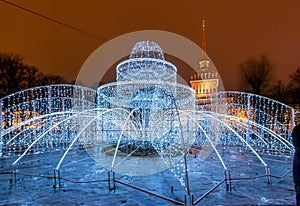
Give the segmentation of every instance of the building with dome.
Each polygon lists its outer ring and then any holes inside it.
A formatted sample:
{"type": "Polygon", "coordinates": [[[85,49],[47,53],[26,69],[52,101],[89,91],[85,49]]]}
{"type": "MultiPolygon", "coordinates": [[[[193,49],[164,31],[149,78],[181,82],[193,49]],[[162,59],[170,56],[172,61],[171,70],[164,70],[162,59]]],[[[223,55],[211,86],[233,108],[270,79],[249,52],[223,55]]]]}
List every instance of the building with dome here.
{"type": "Polygon", "coordinates": [[[210,97],[212,97],[214,93],[218,92],[219,82],[219,77],[218,72],[214,69],[213,69],[209,59],[206,53],[206,48],[205,27],[205,20],[202,20],[202,51],[201,58],[199,63],[199,67],[198,72],[190,76],[190,84],[193,90],[195,91],[196,97],[198,104],[205,104],[210,101],[210,97]]]}

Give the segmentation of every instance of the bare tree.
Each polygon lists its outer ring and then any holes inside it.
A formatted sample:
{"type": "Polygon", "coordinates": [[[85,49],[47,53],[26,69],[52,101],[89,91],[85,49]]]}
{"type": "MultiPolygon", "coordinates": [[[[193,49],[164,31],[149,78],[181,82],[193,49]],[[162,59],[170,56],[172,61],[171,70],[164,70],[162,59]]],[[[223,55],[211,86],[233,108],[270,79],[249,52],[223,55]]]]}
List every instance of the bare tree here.
{"type": "Polygon", "coordinates": [[[243,82],[243,89],[246,91],[256,94],[261,95],[259,94],[264,94],[268,91],[265,89],[269,88],[269,84],[271,79],[271,76],[272,66],[265,55],[261,55],[263,56],[258,60],[251,58],[244,62],[240,64],[240,69],[243,82]]]}
{"type": "Polygon", "coordinates": [[[45,75],[41,72],[40,72],[38,68],[34,66],[28,66],[25,68],[26,72],[26,82],[25,87],[28,88],[29,88],[41,85],[42,84],[41,82],[41,78],[45,75]]]}
{"type": "Polygon", "coordinates": [[[8,95],[8,94],[16,92],[26,88],[28,83],[27,84],[27,79],[29,66],[22,63],[23,59],[23,58],[17,55],[0,53],[0,96],[2,97],[8,95]]]}
{"type": "Polygon", "coordinates": [[[28,65],[23,62],[23,58],[19,56],[14,54],[10,54],[0,53],[0,98],[13,93],[29,88],[42,85],[55,84],[66,83],[65,79],[57,75],[44,75],[37,67],[28,65]]]}
{"type": "Polygon", "coordinates": [[[288,85],[289,91],[291,96],[291,100],[293,104],[300,104],[300,67],[298,67],[296,71],[291,75],[290,76],[290,81],[288,85]]]}
{"type": "Polygon", "coordinates": [[[58,84],[62,84],[66,83],[66,80],[62,77],[58,75],[51,75],[47,74],[49,75],[43,75],[40,80],[41,81],[41,85],[45,85],[58,84]]]}
{"type": "Polygon", "coordinates": [[[271,91],[269,97],[275,100],[285,103],[289,103],[290,99],[290,93],[288,87],[285,85],[284,85],[282,81],[277,81],[277,83],[271,87],[271,91]]]}

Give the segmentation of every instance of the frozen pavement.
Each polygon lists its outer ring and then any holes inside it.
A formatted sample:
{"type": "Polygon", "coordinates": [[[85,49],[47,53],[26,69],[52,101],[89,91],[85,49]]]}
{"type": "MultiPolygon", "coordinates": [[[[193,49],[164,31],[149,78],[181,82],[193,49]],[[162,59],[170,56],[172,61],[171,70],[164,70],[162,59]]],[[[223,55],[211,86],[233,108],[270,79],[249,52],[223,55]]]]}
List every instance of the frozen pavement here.
{"type": "MultiPolygon", "coordinates": [[[[61,177],[66,179],[61,180],[62,187],[54,189],[53,169],[57,163],[60,152],[34,155],[29,155],[16,169],[17,174],[15,183],[11,183],[12,178],[12,174],[2,174],[11,171],[11,164],[15,158],[2,158],[0,161],[0,182],[1,186],[0,199],[0,205],[125,205],[175,205],[175,204],[120,184],[116,183],[116,191],[109,191],[108,183],[107,181],[109,172],[87,155],[83,149],[69,153],[61,170],[61,177]],[[48,178],[36,176],[38,175],[48,176],[48,178]]],[[[271,174],[277,176],[287,175],[280,178],[271,177],[272,183],[267,185],[266,181],[266,177],[262,177],[253,179],[248,177],[258,177],[265,174],[265,168],[258,164],[253,156],[249,154],[232,153],[224,155],[224,159],[228,158],[232,164],[230,168],[232,177],[240,180],[232,180],[232,191],[226,191],[226,187],[225,183],[222,184],[200,202],[199,205],[295,205],[295,200],[292,176],[289,172],[291,168],[291,161],[283,158],[272,159],[267,163],[271,168],[271,174]]],[[[186,192],[179,180],[183,178],[184,173],[177,172],[176,175],[169,169],[159,173],[147,176],[130,177],[116,174],[116,179],[135,186],[182,202],[186,192]]],[[[190,188],[195,200],[201,196],[224,178],[224,172],[213,155],[205,161],[199,161],[197,158],[189,157],[188,162],[190,188]]]]}

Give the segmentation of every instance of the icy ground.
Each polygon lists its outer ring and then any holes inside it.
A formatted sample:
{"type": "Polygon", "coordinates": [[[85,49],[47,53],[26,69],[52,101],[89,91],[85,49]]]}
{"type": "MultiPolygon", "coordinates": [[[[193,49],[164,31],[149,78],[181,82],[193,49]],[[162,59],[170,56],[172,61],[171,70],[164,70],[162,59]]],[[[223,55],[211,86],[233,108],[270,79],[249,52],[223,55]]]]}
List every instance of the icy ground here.
{"type": "MultiPolygon", "coordinates": [[[[53,153],[29,155],[16,167],[16,181],[12,182],[13,174],[4,174],[11,171],[11,164],[17,157],[9,157],[0,159],[0,183],[1,187],[0,191],[0,205],[122,205],[126,206],[143,205],[175,205],[175,204],[117,183],[115,192],[109,190],[108,181],[108,172],[92,159],[87,154],[84,150],[78,150],[70,153],[65,161],[61,170],[61,177],[66,179],[61,180],[61,188],[53,188],[54,181],[53,178],[54,169],[62,153],[58,151],[53,153]],[[37,176],[42,174],[44,177],[37,176]]],[[[291,159],[283,158],[279,158],[265,156],[271,169],[271,174],[275,176],[284,176],[279,178],[271,177],[272,184],[266,184],[266,177],[259,177],[260,176],[265,174],[265,168],[259,163],[255,157],[250,154],[234,152],[228,152],[222,156],[228,163],[232,178],[239,178],[239,180],[232,180],[232,191],[226,191],[226,183],[222,184],[200,202],[199,205],[294,205],[295,201],[292,176],[289,172],[291,168],[291,159]],[[250,177],[258,177],[246,179],[250,177]]],[[[163,172],[149,176],[131,177],[116,174],[116,179],[158,194],[183,202],[186,191],[178,179],[183,178],[184,174],[177,171],[176,176],[170,169],[163,172]]],[[[196,200],[224,178],[224,171],[215,156],[216,155],[212,155],[204,161],[192,157],[188,157],[189,179],[191,192],[196,200]]]]}

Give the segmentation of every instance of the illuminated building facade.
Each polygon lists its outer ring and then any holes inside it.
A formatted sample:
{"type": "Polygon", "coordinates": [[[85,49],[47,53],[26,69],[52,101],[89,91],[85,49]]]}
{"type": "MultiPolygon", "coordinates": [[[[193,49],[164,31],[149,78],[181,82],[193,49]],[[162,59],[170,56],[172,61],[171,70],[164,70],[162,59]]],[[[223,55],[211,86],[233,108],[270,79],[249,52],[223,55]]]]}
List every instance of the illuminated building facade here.
{"type": "Polygon", "coordinates": [[[209,97],[214,93],[218,92],[219,81],[218,76],[219,76],[217,71],[211,67],[209,58],[208,57],[206,53],[206,48],[205,27],[205,20],[202,20],[202,52],[201,59],[199,63],[199,71],[190,77],[190,84],[193,90],[195,90],[196,97],[199,104],[202,104],[206,102],[205,100],[209,97]]]}

